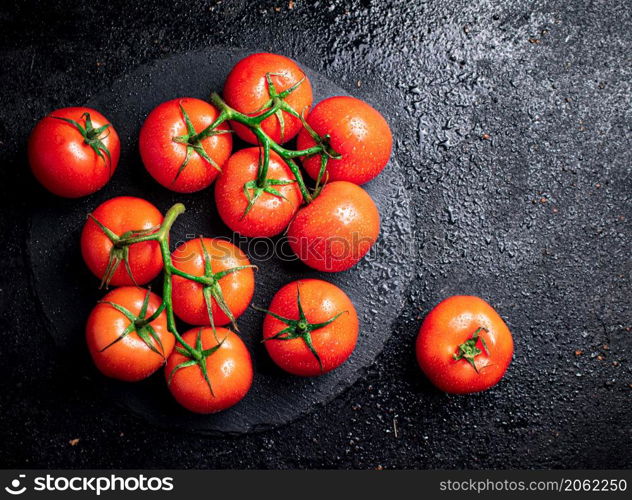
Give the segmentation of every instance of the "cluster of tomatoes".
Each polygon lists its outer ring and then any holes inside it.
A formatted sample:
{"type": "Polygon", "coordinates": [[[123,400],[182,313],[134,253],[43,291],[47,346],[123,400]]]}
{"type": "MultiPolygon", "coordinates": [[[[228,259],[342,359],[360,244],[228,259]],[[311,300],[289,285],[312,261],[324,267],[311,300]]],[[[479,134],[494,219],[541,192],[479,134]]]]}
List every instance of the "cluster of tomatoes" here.
{"type": "MultiPolygon", "coordinates": [[[[228,228],[247,237],[271,237],[284,232],[293,251],[305,264],[320,271],[335,272],[351,268],[366,255],[379,236],[379,213],[369,194],[360,185],[376,177],[388,163],[392,147],[391,129],[380,113],[361,100],[343,96],[327,98],[313,107],[311,82],[297,64],[284,56],[262,53],[245,57],[233,67],[224,85],[223,98],[214,93],[209,102],[187,96],[162,103],[148,115],[140,131],[139,146],[143,164],[151,176],[167,189],[186,194],[207,188],[213,183],[218,213],[228,228]],[[252,146],[233,153],[233,134],[252,146]],[[304,181],[303,171],[314,180],[309,188],[304,181]],[[288,149],[283,145],[294,139],[297,149],[288,149]]],[[[199,237],[169,250],[169,229],[184,207],[178,203],[164,215],[145,199],[121,196],[106,201],[89,214],[80,239],[84,262],[104,286],[117,286],[100,300],[87,319],[86,338],[94,363],[106,376],[136,382],[163,368],[169,389],[178,402],[193,412],[212,413],[226,409],[244,398],[253,381],[251,356],[238,334],[236,319],[249,307],[255,287],[254,270],[246,254],[225,239],[199,237]],[[142,287],[164,272],[162,298],[142,287]],[[194,327],[180,336],[174,317],[194,327]]],[[[272,360],[290,374],[315,377],[344,364],[356,346],[359,326],[355,307],[341,288],[322,280],[304,279],[284,285],[273,298],[263,323],[263,341],[272,360]]],[[[416,347],[420,366],[437,386],[449,392],[475,392],[495,384],[502,378],[513,353],[512,337],[503,321],[487,303],[474,297],[451,297],[435,308],[423,323],[416,347]]],[[[52,112],[35,126],[29,144],[29,161],[36,177],[49,191],[64,197],[81,197],[97,191],[111,179],[120,158],[120,140],[114,128],[100,112],[87,108],[65,108],[52,112]]]]}

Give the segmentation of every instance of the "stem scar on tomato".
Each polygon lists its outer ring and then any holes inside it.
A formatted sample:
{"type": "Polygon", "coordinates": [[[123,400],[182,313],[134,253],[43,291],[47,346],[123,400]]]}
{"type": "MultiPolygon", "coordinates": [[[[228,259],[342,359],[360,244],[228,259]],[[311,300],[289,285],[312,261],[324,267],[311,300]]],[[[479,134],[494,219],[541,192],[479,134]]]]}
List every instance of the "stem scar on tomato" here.
{"type": "Polygon", "coordinates": [[[479,339],[485,352],[489,355],[490,353],[485,340],[482,336],[479,335],[481,331],[488,333],[487,329],[483,327],[479,327],[474,332],[470,338],[458,346],[457,354],[453,354],[453,359],[456,361],[463,359],[467,361],[474,369],[479,374],[479,370],[476,365],[475,360],[476,357],[484,352],[477,346],[479,339]]]}
{"type": "Polygon", "coordinates": [[[349,311],[341,311],[331,318],[323,322],[317,323],[310,323],[306,317],[301,303],[300,292],[300,285],[297,284],[297,304],[299,316],[298,320],[289,319],[273,312],[256,306],[252,307],[258,311],[263,312],[285,323],[287,327],[281,330],[272,336],[262,340],[263,343],[272,340],[277,340],[286,341],[301,338],[318,362],[321,372],[323,372],[323,367],[321,358],[313,344],[311,333],[330,324],[343,314],[349,311]]]}

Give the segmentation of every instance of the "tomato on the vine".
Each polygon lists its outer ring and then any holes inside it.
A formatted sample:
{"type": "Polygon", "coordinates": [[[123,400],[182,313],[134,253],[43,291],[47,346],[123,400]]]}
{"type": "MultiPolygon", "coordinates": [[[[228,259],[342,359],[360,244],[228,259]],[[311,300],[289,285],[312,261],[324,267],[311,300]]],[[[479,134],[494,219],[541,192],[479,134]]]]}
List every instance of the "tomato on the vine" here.
{"type": "Polygon", "coordinates": [[[355,184],[343,181],[329,182],[311,203],[300,209],[288,228],[287,236],[290,246],[299,259],[309,266],[321,271],[336,272],[348,269],[356,264],[370,249],[379,237],[380,217],[377,208],[368,193],[355,184]]]}
{"type": "Polygon", "coordinates": [[[258,183],[258,175],[262,152],[259,148],[254,147],[238,151],[231,156],[215,184],[215,199],[220,217],[230,229],[247,237],[271,237],[280,233],[286,228],[302,202],[302,196],[291,171],[279,155],[271,151],[266,179],[263,183],[258,183]]]}
{"type": "Polygon", "coordinates": [[[513,356],[513,338],[506,324],[494,309],[483,299],[473,296],[452,296],[439,303],[425,318],[420,328],[416,343],[416,355],[420,367],[433,384],[445,392],[460,394],[483,391],[497,384],[504,375],[513,356]]]}
{"type": "Polygon", "coordinates": [[[280,289],[273,297],[263,325],[263,338],[267,351],[275,363],[285,371],[299,376],[317,376],[337,368],[347,360],[353,351],[357,341],[359,326],[356,310],[350,299],[340,288],[323,280],[305,279],[289,283],[280,289]]]}
{"type": "Polygon", "coordinates": [[[191,346],[199,346],[204,353],[203,359],[196,363],[183,353],[183,349],[179,344],[168,359],[165,368],[165,375],[169,389],[177,402],[190,411],[203,414],[214,413],[224,410],[236,404],[245,397],[252,384],[253,370],[250,354],[242,340],[230,330],[225,328],[217,328],[215,334],[211,328],[193,328],[182,335],[184,341],[191,346]]]}
{"type": "Polygon", "coordinates": [[[175,343],[174,337],[167,329],[166,313],[162,311],[152,322],[147,322],[161,305],[161,298],[149,291],[136,287],[120,287],[106,294],[90,313],[86,327],[86,338],[89,351],[96,366],[106,376],[125,381],[139,381],[149,376],[161,367],[171,353],[175,343]]]}
{"type": "Polygon", "coordinates": [[[38,122],[31,134],[28,145],[28,157],[33,174],[44,187],[53,193],[63,197],[74,198],[88,195],[102,188],[111,178],[118,164],[120,153],[120,141],[116,130],[102,114],[93,109],[85,107],[71,107],[55,110],[38,122]]]}
{"type": "MultiPolygon", "coordinates": [[[[317,104],[306,118],[308,124],[341,158],[328,158],[325,180],[334,181],[342,180],[360,184],[366,183],[376,177],[384,168],[388,162],[392,149],[392,135],[388,124],[382,115],[367,103],[352,97],[339,96],[326,99],[317,104]]],[[[302,163],[305,169],[312,178],[317,179],[321,166],[321,155],[313,155],[302,159],[302,163]]],[[[299,133],[297,140],[297,149],[302,150],[315,146],[317,142],[306,128],[299,133]]]]}
{"type": "MultiPolygon", "coordinates": [[[[252,116],[263,114],[265,110],[278,103],[280,107],[274,115],[264,119],[261,124],[263,131],[277,143],[284,143],[296,136],[302,126],[300,115],[308,110],[312,103],[312,87],[306,75],[294,61],[281,55],[266,53],[257,53],[240,60],[229,73],[224,86],[223,95],[227,104],[239,112],[252,116]]],[[[253,144],[257,144],[257,138],[249,128],[242,124],[234,121],[230,124],[241,139],[253,144]]]]}
{"type": "Polygon", "coordinates": [[[225,325],[232,322],[246,310],[254,293],[254,273],[248,257],[238,247],[221,238],[204,238],[200,237],[186,242],[177,247],[172,254],[173,265],[179,270],[193,277],[204,277],[204,283],[173,274],[172,287],[173,310],[178,317],[187,323],[194,325],[225,325]]]}
{"type": "Polygon", "coordinates": [[[140,154],[146,169],[156,181],[165,187],[176,192],[187,193],[195,192],[207,187],[214,181],[232,151],[232,138],[227,124],[223,123],[215,128],[208,128],[220,115],[213,105],[199,99],[184,97],[165,102],[156,107],[148,116],[141,129],[139,141],[140,154]]]}
{"type": "Polygon", "coordinates": [[[127,196],[119,196],[106,201],[97,207],[90,215],[84,226],[81,236],[81,250],[84,261],[93,274],[102,280],[102,284],[118,286],[123,285],[143,285],[154,279],[161,272],[163,265],[158,241],[148,241],[119,246],[116,241],[126,237],[150,234],[158,229],[163,221],[163,216],[155,206],[143,199],[127,196]]]}

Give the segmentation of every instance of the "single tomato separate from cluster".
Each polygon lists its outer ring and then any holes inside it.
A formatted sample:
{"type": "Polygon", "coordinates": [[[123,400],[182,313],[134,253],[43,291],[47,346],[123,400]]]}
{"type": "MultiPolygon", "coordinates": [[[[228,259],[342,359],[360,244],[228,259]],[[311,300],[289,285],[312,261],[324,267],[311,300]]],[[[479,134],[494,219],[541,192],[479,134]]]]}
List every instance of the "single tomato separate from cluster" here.
{"type": "Polygon", "coordinates": [[[33,174],[44,187],[56,195],[68,198],[76,198],[91,194],[102,188],[111,178],[118,164],[120,153],[120,141],[116,130],[102,114],[93,109],[85,107],[70,107],[56,110],[38,122],[31,134],[28,145],[28,157],[33,174]]]}
{"type": "Polygon", "coordinates": [[[88,318],[86,329],[86,338],[89,351],[96,366],[106,376],[125,381],[139,381],[151,375],[162,366],[174,347],[175,339],[167,329],[166,314],[162,312],[151,322],[146,321],[161,305],[161,299],[153,293],[138,287],[120,287],[108,293],[94,308],[88,318]]]}
{"type": "Polygon", "coordinates": [[[219,412],[237,404],[248,392],[253,382],[253,367],[249,351],[241,339],[233,332],[225,328],[217,328],[215,333],[212,328],[194,328],[184,333],[182,337],[187,344],[200,347],[205,354],[202,361],[204,368],[180,352],[178,346],[169,357],[165,366],[165,376],[171,393],[179,404],[192,412],[205,414],[219,412]]]}
{"type": "MultiPolygon", "coordinates": [[[[307,117],[306,121],[313,131],[321,137],[326,137],[329,145],[341,158],[328,158],[325,180],[333,181],[348,181],[357,184],[364,184],[380,174],[388,162],[392,151],[392,136],[389,125],[381,114],[367,103],[356,98],[344,96],[336,96],[324,100],[317,104],[307,117]]],[[[317,179],[321,166],[320,155],[313,155],[303,159],[303,166],[312,179],[317,179]]],[[[316,141],[305,127],[298,135],[297,149],[303,150],[316,145],[316,141]]]]}
{"type": "Polygon", "coordinates": [[[321,271],[336,272],[351,268],[369,251],[376,241],[380,230],[380,218],[378,210],[369,194],[356,184],[344,181],[337,181],[326,184],[318,196],[308,205],[300,209],[288,228],[287,236],[290,246],[299,259],[309,266],[321,271]]]}
{"type": "Polygon", "coordinates": [[[141,242],[130,245],[119,245],[119,241],[128,236],[150,234],[159,228],[163,221],[163,216],[154,205],[143,199],[127,196],[120,196],[106,201],[97,207],[89,216],[84,226],[81,236],[81,250],[84,261],[92,273],[100,279],[104,285],[143,285],[154,279],[161,271],[163,267],[161,254],[158,242],[154,241],[141,242]]]}
{"type": "Polygon", "coordinates": [[[162,103],[149,114],[140,131],[139,145],[141,157],[146,169],[155,180],[163,186],[176,192],[187,193],[198,191],[207,187],[214,181],[232,151],[232,137],[225,122],[215,129],[208,128],[219,116],[218,110],[206,101],[194,98],[184,97],[162,103]]]}
{"type": "Polygon", "coordinates": [[[215,200],[220,217],[231,230],[248,237],[271,237],[283,232],[302,203],[302,196],[290,169],[276,153],[271,152],[266,180],[260,185],[258,181],[258,174],[262,153],[260,148],[253,147],[238,151],[231,156],[215,184],[215,200]]]}
{"type": "Polygon", "coordinates": [[[248,257],[238,247],[222,238],[198,238],[186,242],[177,247],[172,254],[173,263],[176,268],[193,276],[206,278],[208,283],[202,283],[175,275],[173,277],[173,308],[176,315],[190,325],[210,325],[212,320],[214,325],[225,325],[232,322],[246,310],[252,299],[254,292],[254,273],[248,257]]]}
{"type": "MultiPolygon", "coordinates": [[[[293,139],[302,127],[300,116],[308,110],[312,103],[312,88],[309,80],[299,66],[289,58],[280,55],[267,53],[257,53],[240,60],[233,68],[229,74],[224,85],[223,94],[226,103],[238,111],[251,116],[261,115],[272,104],[275,97],[280,96],[284,102],[284,108],[263,120],[261,124],[262,130],[274,141],[280,144],[293,139]]],[[[230,125],[241,139],[252,144],[258,144],[258,139],[248,127],[234,120],[230,125]]]]}
{"type": "Polygon", "coordinates": [[[292,282],[281,288],[272,299],[263,324],[263,340],[268,353],[278,366],[289,373],[302,376],[317,376],[337,368],[347,360],[355,348],[358,336],[359,324],[355,307],[349,298],[340,288],[323,280],[305,279],[292,282]]]}
{"type": "Polygon", "coordinates": [[[416,344],[416,355],[420,367],[433,384],[445,392],[459,394],[483,391],[497,384],[505,374],[513,355],[513,338],[506,324],[494,309],[483,299],[473,296],[452,296],[439,303],[425,318],[419,331],[416,344]]]}

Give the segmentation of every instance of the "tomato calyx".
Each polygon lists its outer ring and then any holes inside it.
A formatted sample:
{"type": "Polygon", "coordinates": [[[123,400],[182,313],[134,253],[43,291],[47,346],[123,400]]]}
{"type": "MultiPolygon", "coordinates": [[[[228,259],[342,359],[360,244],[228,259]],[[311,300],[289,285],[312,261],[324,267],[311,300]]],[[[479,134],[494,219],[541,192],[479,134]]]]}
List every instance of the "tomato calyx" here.
{"type": "Polygon", "coordinates": [[[203,252],[204,268],[204,274],[201,276],[194,276],[174,268],[173,272],[179,276],[199,283],[203,285],[203,295],[211,327],[215,335],[216,330],[213,312],[212,311],[212,302],[214,301],[220,309],[228,318],[236,331],[239,331],[235,317],[225,301],[220,284],[220,280],[226,276],[235,272],[250,268],[257,268],[253,265],[248,265],[238,266],[218,272],[213,272],[211,258],[206,248],[203,237],[200,235],[200,244],[203,252]]]}
{"type": "Polygon", "coordinates": [[[103,161],[109,165],[110,178],[112,174],[112,164],[110,151],[105,145],[103,141],[109,134],[109,132],[104,135],[103,134],[112,125],[108,123],[100,127],[95,128],[92,123],[91,117],[89,112],[85,112],[81,116],[86,125],[82,125],[77,121],[69,118],[54,116],[51,115],[51,117],[68,123],[78,130],[82,136],[86,145],[90,146],[93,150],[103,161]]]}
{"type": "MultiPolygon", "coordinates": [[[[175,347],[175,351],[189,359],[177,365],[176,365],[170,373],[167,383],[170,385],[176,372],[181,369],[196,365],[198,366],[209,389],[212,396],[215,396],[207,368],[206,359],[212,355],[221,348],[225,340],[225,338],[220,341],[216,338],[218,340],[218,344],[208,349],[203,349],[202,339],[201,341],[202,328],[200,328],[196,340],[195,347],[186,349],[178,346],[175,347]]],[[[216,334],[215,329],[213,334],[216,334]]]]}
{"type": "Polygon", "coordinates": [[[216,127],[225,120],[219,119],[198,133],[195,128],[188,114],[182,104],[178,104],[180,109],[187,129],[187,134],[180,136],[172,137],[173,142],[180,144],[186,145],[186,152],[185,157],[176,174],[172,182],[175,183],[188,164],[193,153],[196,153],[209,164],[221,173],[221,168],[217,164],[208,154],[205,150],[201,142],[202,140],[212,136],[217,135],[232,133],[232,130],[217,130],[216,127]]]}
{"type": "Polygon", "coordinates": [[[257,200],[263,193],[267,193],[287,201],[287,198],[274,186],[280,186],[292,184],[297,180],[285,179],[268,179],[267,174],[269,166],[270,156],[270,151],[269,146],[264,145],[262,154],[260,155],[258,168],[257,179],[244,183],[243,189],[244,195],[248,201],[248,203],[241,217],[242,221],[253,207],[257,200]]]}
{"type": "Polygon", "coordinates": [[[157,231],[160,227],[153,227],[148,229],[127,231],[119,236],[102,223],[91,214],[87,216],[94,221],[101,230],[108,238],[112,244],[107,265],[101,280],[100,288],[108,288],[109,284],[120,264],[123,263],[127,273],[134,284],[137,284],[129,263],[129,247],[136,242],[137,238],[140,238],[151,235],[157,231]]]}
{"type": "Polygon", "coordinates": [[[283,76],[279,73],[266,73],[265,77],[267,83],[270,99],[263,104],[260,108],[254,111],[256,117],[259,123],[270,116],[275,115],[279,123],[280,131],[280,140],[284,143],[285,135],[285,122],[283,112],[286,112],[295,117],[300,118],[298,112],[291,107],[284,99],[299,88],[306,78],[305,76],[289,88],[282,92],[278,92],[272,80],[272,76],[283,76]],[[255,113],[262,113],[258,115],[255,113]]]}
{"type": "Polygon", "coordinates": [[[290,319],[282,316],[271,311],[253,306],[254,309],[267,314],[285,323],[287,327],[281,330],[272,336],[262,340],[263,343],[272,340],[279,340],[286,341],[301,338],[318,362],[321,372],[323,371],[323,367],[321,359],[313,344],[311,333],[330,324],[343,314],[349,311],[342,311],[325,321],[318,323],[310,323],[306,317],[301,303],[300,294],[300,286],[297,284],[297,304],[299,316],[299,320],[290,319]]]}
{"type": "Polygon", "coordinates": [[[487,328],[479,327],[474,332],[470,338],[458,346],[457,354],[453,354],[453,359],[456,361],[463,359],[467,361],[474,369],[479,374],[479,370],[476,365],[475,360],[476,357],[484,352],[477,346],[479,339],[485,352],[489,355],[489,351],[485,339],[479,335],[481,331],[488,332],[487,328]]]}
{"type": "Polygon", "coordinates": [[[131,333],[135,332],[148,348],[165,359],[163,346],[160,338],[151,324],[162,312],[165,308],[166,304],[163,303],[151,316],[147,317],[147,312],[151,291],[148,289],[144,299],[138,317],[119,304],[109,301],[99,301],[98,304],[106,304],[112,307],[125,316],[130,322],[121,334],[113,341],[99,351],[103,352],[124,338],[131,333]]]}

